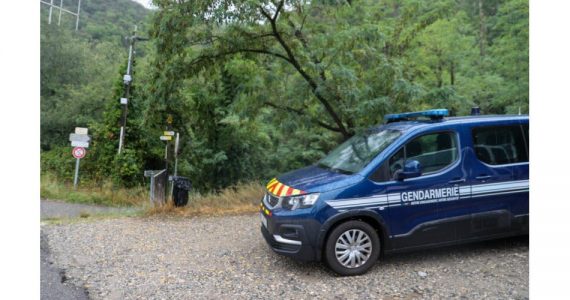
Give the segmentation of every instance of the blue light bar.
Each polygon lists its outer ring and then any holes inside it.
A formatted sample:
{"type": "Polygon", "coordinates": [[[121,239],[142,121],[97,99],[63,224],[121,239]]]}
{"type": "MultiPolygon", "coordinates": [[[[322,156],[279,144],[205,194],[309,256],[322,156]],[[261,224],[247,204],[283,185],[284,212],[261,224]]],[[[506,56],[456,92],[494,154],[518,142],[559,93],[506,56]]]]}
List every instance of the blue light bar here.
{"type": "Polygon", "coordinates": [[[387,123],[407,120],[411,118],[424,117],[429,118],[433,120],[436,119],[440,119],[449,115],[448,109],[433,109],[431,110],[422,111],[416,112],[410,112],[395,114],[389,114],[385,115],[384,119],[385,119],[387,123]]]}

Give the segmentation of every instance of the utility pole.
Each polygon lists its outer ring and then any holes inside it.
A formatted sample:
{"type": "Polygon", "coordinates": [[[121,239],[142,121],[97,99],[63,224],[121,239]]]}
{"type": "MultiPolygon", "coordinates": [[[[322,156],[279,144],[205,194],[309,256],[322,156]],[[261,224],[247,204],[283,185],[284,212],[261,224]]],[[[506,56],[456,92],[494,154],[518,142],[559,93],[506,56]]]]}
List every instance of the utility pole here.
{"type": "Polygon", "coordinates": [[[130,91],[132,79],[132,69],[133,59],[135,52],[134,47],[136,41],[145,41],[149,38],[143,38],[136,35],[137,27],[135,24],[133,34],[129,39],[129,49],[127,71],[123,78],[124,90],[123,97],[119,100],[122,107],[121,124],[119,142],[118,154],[121,154],[122,150],[124,147],[124,139],[126,126],[128,107],[128,103],[130,95],[130,91]]]}
{"type": "Polygon", "coordinates": [[[49,11],[48,24],[51,24],[52,15],[53,7],[53,0],[50,0],[49,7],[50,5],[49,11]]]}
{"type": "Polygon", "coordinates": [[[81,5],[81,0],[79,0],[78,5],[78,10],[76,16],[77,16],[76,21],[76,30],[75,28],[76,32],[78,30],[79,22],[80,9],[81,5]]]}
{"type": "Polygon", "coordinates": [[[81,0],[78,0],[77,8],[77,12],[73,12],[67,9],[63,8],[63,0],[60,0],[60,2],[59,6],[55,5],[54,4],[54,0],[50,0],[50,2],[44,1],[45,0],[40,0],[40,3],[49,6],[48,24],[51,24],[52,20],[53,9],[59,9],[58,23],[58,27],[61,23],[61,19],[62,13],[65,13],[70,14],[76,17],[75,27],[75,31],[78,31],[79,21],[80,18],[81,0]]]}
{"type": "MultiPolygon", "coordinates": [[[[60,26],[61,22],[62,9],[63,5],[63,0],[60,0],[60,7],[58,21],[58,26],[60,26]]],[[[51,6],[50,9],[51,11],[51,6]]]]}

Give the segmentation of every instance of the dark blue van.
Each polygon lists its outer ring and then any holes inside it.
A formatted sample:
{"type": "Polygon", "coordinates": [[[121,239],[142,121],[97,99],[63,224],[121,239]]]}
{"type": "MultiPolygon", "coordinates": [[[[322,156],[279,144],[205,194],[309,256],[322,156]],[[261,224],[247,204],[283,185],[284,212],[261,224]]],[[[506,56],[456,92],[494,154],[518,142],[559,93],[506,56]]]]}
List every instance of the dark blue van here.
{"type": "Polygon", "coordinates": [[[265,239],[275,252],[302,260],[324,260],[336,272],[343,275],[355,275],[364,273],[373,265],[382,252],[386,253],[484,240],[529,233],[529,116],[499,116],[483,115],[460,117],[447,117],[447,109],[438,109],[420,112],[386,115],[387,124],[371,128],[349,139],[314,165],[281,175],[269,182],[260,206],[261,230],[265,239]]]}

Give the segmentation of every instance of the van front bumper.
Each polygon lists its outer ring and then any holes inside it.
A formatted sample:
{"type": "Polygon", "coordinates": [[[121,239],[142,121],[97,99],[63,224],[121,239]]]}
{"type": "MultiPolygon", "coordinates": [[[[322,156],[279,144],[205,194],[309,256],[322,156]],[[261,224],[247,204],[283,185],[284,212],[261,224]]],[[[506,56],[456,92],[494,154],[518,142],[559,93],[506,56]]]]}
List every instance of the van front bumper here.
{"type": "Polygon", "coordinates": [[[319,231],[320,225],[316,220],[291,220],[289,219],[281,220],[275,217],[265,217],[267,221],[267,227],[261,223],[261,232],[267,243],[273,251],[279,254],[303,261],[311,261],[320,260],[320,251],[315,248],[316,235],[319,231]]]}

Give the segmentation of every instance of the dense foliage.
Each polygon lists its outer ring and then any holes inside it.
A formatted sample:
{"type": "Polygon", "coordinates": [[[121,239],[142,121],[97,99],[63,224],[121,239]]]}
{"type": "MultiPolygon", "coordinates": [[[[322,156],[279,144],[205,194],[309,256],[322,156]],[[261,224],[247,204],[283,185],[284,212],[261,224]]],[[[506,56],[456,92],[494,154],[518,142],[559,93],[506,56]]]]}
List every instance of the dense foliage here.
{"type": "Polygon", "coordinates": [[[385,113],[441,107],[449,108],[455,115],[466,114],[472,106],[479,105],[484,113],[528,113],[528,0],[418,0],[354,1],[200,0],[188,1],[156,0],[157,9],[148,25],[151,41],[146,44],[144,53],[137,53],[135,100],[130,108],[126,152],[120,156],[116,155],[121,82],[126,50],[113,47],[103,48],[106,33],[86,32],[92,38],[74,37],[68,32],[58,35],[58,40],[77,38],[73,46],[58,49],[47,28],[42,33],[42,140],[44,169],[58,171],[59,145],[66,145],[65,137],[75,125],[88,125],[94,130],[93,157],[90,169],[94,179],[109,176],[122,185],[143,182],[142,169],[160,167],[164,148],[158,137],[164,129],[179,131],[182,139],[178,172],[189,176],[200,190],[212,190],[249,180],[266,179],[278,173],[313,163],[340,142],[362,129],[382,122],[385,113]],[[44,59],[44,52],[47,58],[58,52],[71,67],[67,68],[44,59]],[[84,93],[100,100],[72,101],[84,93]],[[44,91],[56,91],[57,96],[44,96],[44,91]],[[92,54],[79,51],[84,44],[92,54]]]}

